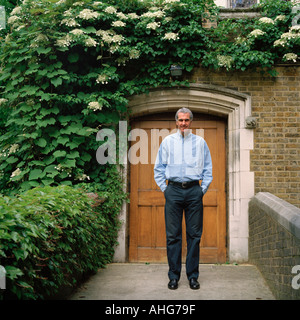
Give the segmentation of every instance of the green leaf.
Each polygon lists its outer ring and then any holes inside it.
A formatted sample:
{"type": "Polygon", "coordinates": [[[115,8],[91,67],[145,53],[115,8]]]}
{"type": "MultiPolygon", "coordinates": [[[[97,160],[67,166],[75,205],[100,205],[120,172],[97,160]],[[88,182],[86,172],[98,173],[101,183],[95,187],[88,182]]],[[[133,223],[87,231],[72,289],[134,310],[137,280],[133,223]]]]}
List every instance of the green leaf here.
{"type": "Polygon", "coordinates": [[[36,121],[37,125],[40,127],[48,127],[46,126],[55,124],[56,120],[54,118],[50,118],[45,120],[40,120],[36,121]]]}
{"type": "Polygon", "coordinates": [[[57,140],[57,142],[63,145],[64,145],[71,139],[69,137],[65,136],[60,136],[57,140]]]}
{"type": "Polygon", "coordinates": [[[77,167],[76,166],[76,160],[74,159],[67,159],[62,163],[64,167],[73,168],[77,167]]]}
{"type": "Polygon", "coordinates": [[[81,127],[82,129],[81,125],[75,124],[77,123],[72,123],[72,124],[66,127],[67,128],[62,128],[60,131],[61,134],[65,134],[78,133],[78,131],[81,127]]]}
{"type": "Polygon", "coordinates": [[[57,172],[56,166],[54,165],[48,165],[44,170],[44,172],[48,173],[53,172],[57,172]]]}
{"type": "Polygon", "coordinates": [[[19,159],[15,157],[11,156],[12,157],[9,157],[6,161],[11,164],[17,162],[19,159]]]}
{"type": "Polygon", "coordinates": [[[61,184],[64,185],[72,186],[72,182],[70,181],[62,181],[61,184]]]}
{"type": "Polygon", "coordinates": [[[80,156],[78,151],[71,151],[67,156],[67,158],[72,159],[81,157],[80,156]]]}
{"type": "Polygon", "coordinates": [[[82,154],[80,158],[85,161],[90,161],[92,157],[89,153],[86,152],[82,154]]]}
{"type": "Polygon", "coordinates": [[[71,115],[67,115],[69,116],[59,116],[58,119],[63,125],[65,125],[69,122],[75,117],[71,115]]]}
{"type": "Polygon", "coordinates": [[[58,150],[54,152],[53,155],[53,156],[57,158],[60,157],[65,157],[66,155],[66,151],[62,150],[58,150]]]}
{"type": "Polygon", "coordinates": [[[13,280],[14,278],[15,280],[18,276],[22,276],[23,274],[23,272],[18,268],[11,266],[5,266],[5,269],[7,273],[7,277],[13,280]]]}
{"type": "Polygon", "coordinates": [[[35,144],[43,148],[44,147],[47,145],[47,141],[43,138],[38,139],[36,142],[35,140],[35,144]]]}
{"type": "Polygon", "coordinates": [[[45,163],[42,161],[36,160],[34,160],[30,162],[29,165],[30,166],[34,165],[39,166],[45,166],[45,163]]]}
{"type": "Polygon", "coordinates": [[[84,32],[89,34],[90,33],[96,33],[97,31],[94,27],[90,26],[86,27],[88,28],[82,28],[80,29],[84,31],[84,32]]]}
{"type": "Polygon", "coordinates": [[[42,109],[40,112],[41,115],[44,116],[48,115],[52,113],[57,114],[59,113],[59,109],[56,107],[48,109],[42,109]]]}
{"type": "Polygon", "coordinates": [[[32,169],[34,170],[30,171],[29,178],[29,180],[36,180],[45,176],[45,172],[44,174],[43,171],[40,169],[32,169]]]}
{"type": "Polygon", "coordinates": [[[42,183],[46,186],[50,185],[54,183],[54,180],[52,179],[44,179],[43,178],[42,183]]]}
{"type": "Polygon", "coordinates": [[[77,53],[71,53],[70,55],[69,53],[68,60],[70,63],[76,63],[79,59],[79,54],[77,53]]]}
{"type": "Polygon", "coordinates": [[[38,54],[46,54],[50,52],[51,51],[51,47],[44,48],[42,47],[38,47],[37,50],[38,54]]]}
{"type": "Polygon", "coordinates": [[[28,181],[28,184],[32,187],[36,187],[40,186],[40,183],[38,181],[32,180],[33,181],[28,181]]]}
{"type": "Polygon", "coordinates": [[[65,145],[71,149],[73,149],[78,147],[78,143],[70,141],[65,145]]]}
{"type": "Polygon", "coordinates": [[[51,83],[56,87],[62,84],[62,78],[58,77],[58,78],[51,79],[51,83]]]}

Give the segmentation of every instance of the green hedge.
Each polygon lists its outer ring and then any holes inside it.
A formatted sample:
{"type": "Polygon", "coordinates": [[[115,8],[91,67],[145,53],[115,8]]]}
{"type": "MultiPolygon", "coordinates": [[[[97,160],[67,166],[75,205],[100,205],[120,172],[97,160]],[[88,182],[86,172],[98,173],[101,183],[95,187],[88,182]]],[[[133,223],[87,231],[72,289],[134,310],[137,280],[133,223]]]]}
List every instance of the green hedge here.
{"type": "MultiPolygon", "coordinates": [[[[8,197],[0,196],[0,264],[6,268],[6,290],[0,290],[0,299],[43,299],[51,297],[58,293],[61,288],[67,286],[74,286],[80,277],[88,272],[95,271],[112,260],[117,237],[118,223],[117,215],[119,208],[109,197],[101,204],[95,207],[95,201],[89,198],[84,190],[66,186],[57,187],[37,187],[16,197],[8,197]]],[[[107,195],[103,193],[101,197],[107,195]]]]}

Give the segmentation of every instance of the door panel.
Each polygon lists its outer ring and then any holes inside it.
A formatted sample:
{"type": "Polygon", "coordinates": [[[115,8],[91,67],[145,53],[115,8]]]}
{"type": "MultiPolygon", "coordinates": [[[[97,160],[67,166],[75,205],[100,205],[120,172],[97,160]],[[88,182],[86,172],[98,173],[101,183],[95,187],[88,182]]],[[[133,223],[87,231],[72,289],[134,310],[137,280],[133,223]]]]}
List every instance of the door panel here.
{"type": "MultiPolygon", "coordinates": [[[[130,204],[129,257],[129,262],[167,262],[165,225],[164,216],[164,208],[165,200],[163,194],[155,183],[153,170],[156,156],[160,144],[163,138],[169,133],[176,128],[175,121],[161,120],[142,120],[133,122],[132,127],[142,129],[147,132],[147,141],[143,141],[143,148],[148,150],[148,162],[144,164],[139,163],[130,165],[130,204]]],[[[213,181],[203,199],[204,210],[203,233],[200,246],[200,263],[221,263],[226,261],[226,206],[225,183],[225,122],[222,120],[212,120],[193,120],[192,125],[193,133],[204,137],[209,147],[211,153],[213,165],[213,181]]],[[[185,262],[186,248],[185,222],[183,218],[183,247],[182,254],[185,262]]],[[[139,155],[139,150],[134,149],[138,157],[139,155]]],[[[132,146],[137,142],[132,142],[132,146]]]]}

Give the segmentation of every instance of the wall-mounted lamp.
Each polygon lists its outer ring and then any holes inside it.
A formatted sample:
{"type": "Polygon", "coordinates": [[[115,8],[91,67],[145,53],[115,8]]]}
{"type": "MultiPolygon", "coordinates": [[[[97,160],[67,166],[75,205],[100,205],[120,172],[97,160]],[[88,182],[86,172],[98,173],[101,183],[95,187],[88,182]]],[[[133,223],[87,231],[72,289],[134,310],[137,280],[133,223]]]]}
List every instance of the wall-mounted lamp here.
{"type": "Polygon", "coordinates": [[[172,78],[173,77],[177,79],[181,77],[182,75],[182,67],[179,65],[171,65],[170,70],[172,78]]]}

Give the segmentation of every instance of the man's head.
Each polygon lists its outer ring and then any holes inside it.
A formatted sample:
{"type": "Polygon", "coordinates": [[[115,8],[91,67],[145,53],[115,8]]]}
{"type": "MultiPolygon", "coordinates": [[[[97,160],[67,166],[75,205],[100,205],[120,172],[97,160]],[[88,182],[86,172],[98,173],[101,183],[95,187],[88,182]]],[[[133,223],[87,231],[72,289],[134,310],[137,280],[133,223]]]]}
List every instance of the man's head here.
{"type": "Polygon", "coordinates": [[[191,111],[187,108],[182,108],[177,111],[175,116],[176,122],[176,124],[182,135],[184,135],[184,132],[190,128],[193,119],[193,115],[191,111]]]}

